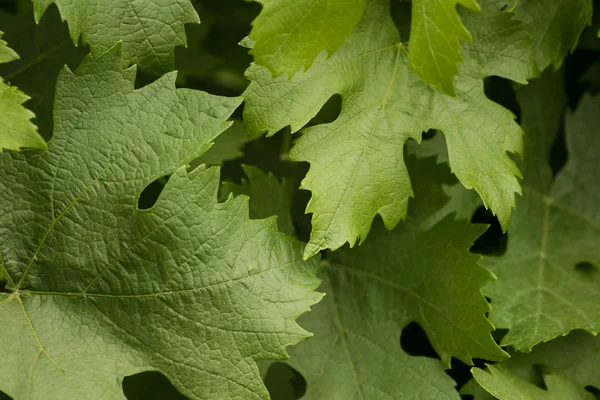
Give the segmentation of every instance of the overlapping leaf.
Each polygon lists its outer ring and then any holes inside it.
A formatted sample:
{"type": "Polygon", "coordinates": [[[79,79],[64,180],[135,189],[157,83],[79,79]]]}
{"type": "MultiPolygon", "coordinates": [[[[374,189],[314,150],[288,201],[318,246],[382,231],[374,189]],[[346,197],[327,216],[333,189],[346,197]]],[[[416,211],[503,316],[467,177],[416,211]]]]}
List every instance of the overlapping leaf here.
{"type": "Polygon", "coordinates": [[[406,222],[390,233],[378,222],[365,245],[352,250],[347,248],[332,253],[319,272],[324,282],[320,290],[326,293],[325,299],[298,322],[316,334],[312,339],[290,350],[290,364],[304,376],[307,382],[306,399],[460,399],[452,381],[444,372],[443,366],[449,367],[450,357],[454,356],[468,363],[475,357],[498,360],[506,356],[490,337],[492,327],[484,316],[489,307],[481,293],[481,287],[492,279],[492,275],[476,264],[480,257],[469,253],[470,244],[486,228],[455,221],[451,215],[429,227],[428,221],[432,212],[439,209],[447,200],[440,184],[448,177],[444,166],[436,166],[432,159],[416,162],[412,158],[410,165],[416,171],[415,197],[406,222]],[[399,339],[402,329],[412,321],[417,321],[423,328],[442,361],[408,355],[400,347],[399,339]]]}
{"type": "Polygon", "coordinates": [[[473,371],[477,381],[473,379],[467,383],[461,392],[475,396],[475,400],[510,399],[522,398],[527,399],[584,399],[591,394],[584,391],[586,387],[600,388],[600,339],[582,331],[575,331],[563,338],[559,338],[535,347],[531,353],[514,353],[510,359],[489,367],[491,374],[486,373],[479,369],[473,371]],[[544,379],[548,391],[544,390],[539,387],[540,377],[544,379]],[[483,384],[494,397],[481,388],[478,384],[483,384]],[[509,397],[511,392],[516,394],[509,397]]]}
{"type": "Polygon", "coordinates": [[[51,138],[53,122],[52,117],[52,110],[58,73],[66,65],[77,67],[90,50],[86,47],[75,47],[70,41],[67,23],[62,23],[55,7],[49,9],[46,16],[37,25],[32,17],[33,6],[30,0],[22,0],[17,3],[19,7],[19,13],[10,13],[0,8],[0,25],[5,31],[7,39],[9,39],[20,56],[19,60],[6,64],[0,65],[0,76],[4,76],[11,84],[16,86],[32,98],[26,105],[35,115],[35,123],[41,136],[47,140],[51,138]]]}
{"type": "Polygon", "coordinates": [[[338,49],[350,35],[355,25],[360,21],[366,0],[254,0],[262,4],[263,9],[254,22],[250,37],[254,43],[251,53],[258,64],[267,67],[275,76],[285,74],[289,77],[293,76],[301,67],[308,69],[317,56],[324,50],[330,55],[338,49]]]}
{"type": "Polygon", "coordinates": [[[47,153],[6,153],[0,156],[2,175],[0,195],[0,265],[6,273],[7,285],[0,297],[0,350],[2,354],[0,390],[17,399],[123,398],[121,378],[149,369],[163,372],[185,396],[200,399],[268,399],[254,360],[286,358],[285,347],[296,343],[310,335],[293,321],[321,297],[316,292],[315,262],[301,262],[302,246],[298,241],[277,231],[275,219],[250,221],[245,196],[218,203],[219,169],[198,168],[188,175],[184,166],[230,123],[225,121],[239,103],[240,98],[223,98],[192,90],[176,89],[174,72],[141,89],[134,90],[135,67],[122,71],[118,45],[95,61],[90,55],[75,73],[65,69],[59,76],[55,109],[55,134],[47,153]],[[137,210],[138,195],[152,180],[174,172],[155,205],[150,210],[137,210]]]}
{"type": "Polygon", "coordinates": [[[461,21],[456,8],[458,4],[474,10],[481,9],[475,0],[414,0],[412,4],[412,14],[410,38],[410,51],[408,59],[408,63],[411,70],[416,71],[424,82],[434,85],[450,95],[456,95],[454,84],[454,79],[458,72],[458,65],[462,60],[460,40],[471,41],[472,37],[461,21]]]}
{"type": "Polygon", "coordinates": [[[514,203],[514,193],[519,191],[518,170],[506,153],[521,150],[521,131],[510,112],[485,97],[482,78],[493,74],[522,82],[537,72],[531,51],[532,37],[523,30],[523,23],[512,20],[512,14],[498,11],[491,1],[482,2],[483,12],[464,13],[463,20],[473,35],[473,43],[465,47],[465,61],[456,80],[458,97],[449,97],[422,83],[416,74],[411,74],[408,69],[405,49],[389,16],[387,0],[370,0],[362,20],[349,39],[330,59],[319,58],[307,72],[296,74],[292,79],[272,77],[268,70],[255,65],[246,74],[253,81],[246,92],[245,122],[251,131],[273,133],[288,125],[295,131],[303,127],[332,95],[339,94],[343,97],[342,112],[336,121],[306,129],[290,153],[292,160],[311,162],[311,168],[302,185],[313,193],[306,212],[313,213],[313,231],[304,256],[308,257],[325,248],[336,249],[348,241],[352,246],[358,238],[364,240],[375,215],[380,214],[387,228],[392,229],[406,214],[406,206],[412,190],[403,158],[403,145],[409,137],[419,139],[422,131],[432,128],[442,129],[447,141],[450,164],[453,171],[467,188],[475,188],[505,227],[514,203]]]}
{"type": "Polygon", "coordinates": [[[226,194],[232,193],[236,196],[243,194],[249,196],[251,200],[250,211],[250,217],[254,219],[264,218],[277,215],[279,230],[283,232],[294,236],[295,229],[293,225],[291,214],[291,204],[290,193],[285,180],[281,182],[271,173],[265,173],[256,167],[250,166],[242,166],[248,178],[243,180],[241,185],[229,182],[225,182],[223,187],[226,194]]]}
{"type": "Polygon", "coordinates": [[[184,24],[201,22],[190,0],[164,0],[142,1],[118,0],[114,1],[104,0],[33,0],[36,21],[40,20],[48,7],[54,3],[59,8],[62,19],[68,22],[73,42],[77,43],[81,35],[84,43],[89,43],[93,54],[97,56],[105,51],[118,41],[123,41],[123,59],[126,64],[138,64],[141,68],[162,72],[173,70],[174,47],[187,45],[184,24]]]}
{"type": "MultiPolygon", "coordinates": [[[[36,115],[22,105],[30,98],[14,86],[7,84],[0,76],[0,153],[3,149],[17,151],[26,148],[46,149],[47,145],[37,132],[37,127],[30,121],[36,115]]],[[[0,30],[0,64],[18,60],[19,56],[14,50],[13,51],[1,37],[5,34],[0,30]]]]}
{"type": "Polygon", "coordinates": [[[584,329],[594,333],[600,332],[600,306],[597,301],[600,291],[600,227],[600,192],[597,185],[600,180],[600,164],[597,157],[600,146],[600,97],[585,95],[574,113],[566,115],[566,137],[568,160],[563,169],[553,179],[549,163],[551,147],[562,124],[564,97],[562,84],[549,76],[520,90],[518,95],[523,114],[523,125],[526,132],[525,160],[522,164],[524,173],[524,189],[508,229],[508,249],[502,257],[487,257],[484,262],[499,277],[485,292],[495,306],[489,317],[497,327],[510,330],[501,343],[526,352],[536,344],[565,334],[574,329],[584,329]]]}

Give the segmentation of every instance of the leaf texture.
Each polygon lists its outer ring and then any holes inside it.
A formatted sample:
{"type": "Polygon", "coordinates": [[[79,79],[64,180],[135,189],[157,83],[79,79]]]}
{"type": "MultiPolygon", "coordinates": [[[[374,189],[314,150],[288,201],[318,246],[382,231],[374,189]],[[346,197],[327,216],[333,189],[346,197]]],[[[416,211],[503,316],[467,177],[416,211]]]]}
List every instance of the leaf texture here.
{"type": "Polygon", "coordinates": [[[240,197],[218,204],[219,169],[198,168],[188,175],[185,165],[231,124],[226,121],[241,99],[219,97],[188,89],[175,89],[175,73],[167,74],[149,86],[134,90],[135,66],[123,71],[119,45],[99,58],[88,57],[75,72],[65,69],[59,75],[55,108],[56,131],[47,153],[7,153],[0,156],[0,167],[4,174],[0,192],[0,253],[8,284],[0,297],[0,347],[2,356],[0,389],[16,399],[124,399],[121,383],[124,376],[147,370],[160,371],[172,381],[176,388],[191,399],[268,399],[255,362],[262,359],[285,359],[286,347],[311,336],[294,321],[321,297],[317,293],[316,262],[301,262],[302,244],[277,231],[275,219],[249,221],[247,198],[240,197]],[[155,205],[146,211],[137,209],[138,194],[156,178],[173,173],[155,205]]]}
{"type": "Polygon", "coordinates": [[[174,60],[174,47],[187,45],[184,24],[201,22],[190,0],[154,0],[142,1],[120,0],[113,1],[107,0],[32,0],[34,4],[35,19],[39,22],[48,7],[54,3],[59,9],[62,19],[68,22],[72,40],[76,45],[81,35],[84,44],[89,44],[93,54],[97,56],[108,50],[118,41],[123,41],[123,60],[126,65],[137,64],[142,68],[161,73],[173,70],[174,60]]]}
{"type": "Polygon", "coordinates": [[[413,193],[403,157],[403,145],[410,137],[420,141],[421,132],[434,128],[443,131],[446,138],[451,169],[466,188],[475,188],[506,228],[514,201],[514,192],[520,192],[519,171],[506,152],[519,152],[522,146],[521,131],[511,112],[485,97],[482,77],[497,75],[524,82],[535,72],[531,36],[523,30],[523,23],[512,19],[512,14],[498,11],[491,2],[482,2],[483,11],[464,16],[464,20],[475,39],[464,52],[468,55],[456,80],[458,97],[449,97],[424,84],[408,69],[405,48],[389,15],[388,0],[373,0],[368,3],[363,18],[348,41],[329,59],[319,58],[307,72],[296,74],[292,79],[272,77],[267,69],[254,65],[246,72],[252,82],[245,94],[244,120],[251,132],[276,132],[288,125],[295,133],[311,120],[332,95],[340,94],[343,99],[341,114],[334,122],[307,128],[289,154],[294,161],[307,161],[312,165],[301,186],[313,193],[306,212],[312,213],[313,231],[304,257],[309,257],[324,249],[336,249],[348,242],[352,245],[365,239],[375,215],[380,214],[386,227],[391,230],[405,216],[408,199],[413,193]],[[485,47],[493,49],[492,55],[486,55],[485,47]]]}

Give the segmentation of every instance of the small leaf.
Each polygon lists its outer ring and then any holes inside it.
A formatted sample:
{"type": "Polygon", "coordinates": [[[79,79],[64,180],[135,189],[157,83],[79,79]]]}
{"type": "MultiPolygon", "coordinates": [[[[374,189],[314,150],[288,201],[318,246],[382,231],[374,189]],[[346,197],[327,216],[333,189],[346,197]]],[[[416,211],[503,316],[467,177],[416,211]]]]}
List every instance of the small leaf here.
{"type": "Polygon", "coordinates": [[[345,41],[361,18],[365,4],[365,0],[296,0],[292,2],[288,0],[254,0],[262,4],[263,9],[259,15],[252,24],[253,28],[249,36],[252,46],[250,54],[254,55],[256,63],[266,67],[276,76],[284,74],[291,78],[301,67],[308,69],[319,54],[324,50],[331,56],[345,41]]]}
{"type": "Polygon", "coordinates": [[[472,41],[472,37],[461,21],[460,17],[456,9],[457,4],[476,10],[481,9],[475,0],[413,0],[408,65],[412,71],[416,71],[424,82],[437,87],[449,95],[455,96],[456,92],[453,80],[458,73],[458,64],[462,62],[460,40],[472,41]]]}

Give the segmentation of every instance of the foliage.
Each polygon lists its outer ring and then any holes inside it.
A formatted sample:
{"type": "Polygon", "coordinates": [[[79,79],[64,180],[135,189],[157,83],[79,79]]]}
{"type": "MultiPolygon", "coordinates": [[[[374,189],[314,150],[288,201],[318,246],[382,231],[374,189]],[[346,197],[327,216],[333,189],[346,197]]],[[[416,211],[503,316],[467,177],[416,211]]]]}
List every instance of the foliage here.
{"type": "Polygon", "coordinates": [[[25,399],[457,399],[469,394],[477,400],[600,399],[600,272],[600,174],[599,15],[592,0],[515,1],[511,0],[175,0],[132,1],[10,0],[0,3],[0,184],[0,398],[25,399]]]}

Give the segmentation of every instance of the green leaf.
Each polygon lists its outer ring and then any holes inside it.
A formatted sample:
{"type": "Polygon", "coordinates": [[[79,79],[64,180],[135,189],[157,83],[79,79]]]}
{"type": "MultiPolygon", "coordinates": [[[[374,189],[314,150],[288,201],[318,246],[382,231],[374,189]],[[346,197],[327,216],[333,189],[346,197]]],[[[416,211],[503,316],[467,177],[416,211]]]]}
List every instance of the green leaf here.
{"type": "MultiPolygon", "coordinates": [[[[37,131],[37,127],[31,122],[31,118],[35,118],[35,114],[23,106],[22,104],[31,99],[21,91],[7,83],[0,76],[0,126],[2,127],[0,132],[0,153],[4,150],[20,151],[25,148],[32,148],[46,150],[48,145],[40,136],[37,131]]],[[[15,51],[8,47],[7,43],[1,39],[4,33],[0,30],[0,64],[18,60],[19,56],[15,51]]]]}
{"type": "Polygon", "coordinates": [[[441,187],[449,175],[444,166],[436,166],[432,159],[417,162],[409,159],[419,179],[415,181],[415,197],[406,222],[390,233],[377,221],[367,242],[356,249],[345,248],[331,254],[319,272],[324,284],[320,289],[326,293],[325,299],[308,314],[299,319],[300,325],[316,333],[312,339],[290,350],[291,359],[287,362],[307,379],[306,399],[460,399],[452,381],[444,372],[444,367],[449,368],[450,357],[456,357],[470,364],[473,357],[498,360],[507,357],[490,336],[493,328],[484,315],[490,308],[480,289],[494,277],[477,264],[480,257],[469,252],[470,245],[485,228],[456,221],[449,216],[430,228],[426,227],[430,214],[448,201],[441,187]],[[410,356],[401,349],[399,339],[402,329],[414,320],[422,326],[441,360],[410,356]]]}
{"type": "Polygon", "coordinates": [[[350,35],[354,26],[360,21],[365,5],[365,0],[298,0],[291,2],[287,0],[254,0],[262,4],[263,8],[259,15],[252,24],[253,28],[249,36],[254,43],[250,52],[258,64],[266,67],[276,76],[284,74],[291,78],[300,68],[308,69],[318,55],[324,50],[331,56],[344,42],[350,35]]]}
{"type": "MultiPolygon", "coordinates": [[[[535,38],[535,48],[537,66],[541,72],[552,64],[556,70],[561,66],[563,58],[569,51],[573,51],[584,28],[592,22],[593,6],[593,0],[554,0],[549,2],[527,1],[518,1],[516,11],[518,18],[528,22],[526,28],[535,38]]],[[[513,4],[512,0],[506,3],[513,4]]]]}
{"type": "Polygon", "coordinates": [[[458,3],[473,10],[481,10],[476,0],[413,0],[408,63],[412,71],[416,71],[425,83],[434,85],[451,96],[456,96],[456,91],[454,85],[454,79],[458,72],[458,64],[462,62],[460,40],[472,41],[472,37],[461,21],[456,8],[458,3]]]}
{"type": "Polygon", "coordinates": [[[266,173],[255,167],[244,164],[243,168],[249,180],[242,179],[242,186],[231,182],[224,182],[223,187],[227,196],[230,193],[236,196],[243,194],[250,197],[250,217],[254,219],[260,219],[277,215],[279,230],[293,236],[295,231],[291,215],[291,201],[289,188],[285,179],[280,183],[278,179],[271,173],[266,173]]]}
{"type": "Polygon", "coordinates": [[[542,389],[530,383],[517,378],[511,374],[499,365],[489,365],[486,371],[476,368],[472,370],[475,378],[486,390],[495,396],[498,400],[562,400],[566,399],[581,400],[595,400],[594,396],[578,385],[567,377],[553,371],[548,371],[544,376],[544,380],[547,390],[542,389]]]}
{"type": "Polygon", "coordinates": [[[84,44],[89,44],[93,55],[97,56],[108,50],[118,41],[123,41],[123,56],[124,64],[138,64],[141,68],[161,72],[172,71],[174,62],[174,47],[186,45],[186,39],[184,25],[188,23],[200,23],[199,17],[189,0],[159,0],[138,2],[129,0],[103,1],[84,0],[33,0],[35,19],[38,23],[48,7],[54,3],[59,9],[62,19],[68,22],[72,40],[76,45],[81,35],[84,44]]]}
{"type": "Polygon", "coordinates": [[[422,83],[417,75],[409,72],[405,50],[389,13],[388,0],[374,0],[368,3],[364,16],[347,42],[328,60],[321,56],[307,72],[297,74],[290,80],[283,77],[273,78],[267,69],[254,65],[246,72],[252,82],[245,94],[244,121],[251,132],[273,134],[289,124],[295,133],[310,121],[331,96],[339,93],[343,99],[341,115],[333,122],[306,128],[290,153],[292,160],[309,162],[312,166],[301,186],[313,193],[306,212],[312,213],[313,231],[304,257],[309,257],[326,248],[335,250],[348,241],[353,246],[357,239],[364,240],[375,215],[380,214],[386,227],[391,230],[406,214],[407,202],[413,191],[403,159],[402,145],[410,138],[419,140],[422,132],[432,128],[443,130],[447,142],[450,166],[465,187],[475,188],[506,228],[514,201],[514,192],[520,192],[519,171],[506,152],[519,152],[522,146],[521,131],[511,112],[486,98],[483,88],[483,78],[492,74],[525,82],[532,72],[531,36],[523,30],[523,23],[512,20],[512,14],[498,11],[491,0],[482,2],[483,12],[473,12],[464,18],[474,36],[474,42],[465,49],[466,58],[456,79],[457,97],[449,97],[422,83]],[[489,56],[484,49],[489,46],[495,51],[489,56]]]}
{"type": "Polygon", "coordinates": [[[600,275],[597,270],[600,265],[600,194],[598,187],[600,168],[597,157],[600,141],[599,129],[600,123],[600,96],[584,95],[576,111],[566,116],[566,137],[568,161],[554,179],[549,163],[552,145],[561,127],[565,101],[562,81],[548,74],[542,79],[531,83],[517,92],[522,111],[523,126],[526,132],[523,192],[508,229],[508,249],[502,257],[487,257],[483,262],[498,276],[498,280],[484,290],[494,305],[490,318],[496,327],[510,329],[502,341],[502,345],[510,345],[521,351],[528,351],[536,344],[565,334],[574,329],[584,329],[594,333],[600,332],[600,309],[596,300],[600,294],[600,275]]]}
{"type": "Polygon", "coordinates": [[[19,55],[12,49],[8,46],[7,42],[1,39],[3,38],[4,32],[0,31],[0,64],[9,62],[14,61],[19,59],[19,55]]]}
{"type": "MultiPolygon", "coordinates": [[[[565,336],[536,346],[531,353],[522,353],[512,352],[511,358],[495,365],[501,367],[500,377],[504,376],[508,379],[516,381],[516,386],[530,387],[530,384],[541,384],[541,377],[548,381],[548,372],[552,372],[560,376],[558,378],[572,383],[564,387],[578,385],[579,390],[587,386],[600,387],[600,337],[593,336],[583,331],[575,331],[565,336]]],[[[462,388],[460,393],[474,395],[476,400],[491,400],[495,398],[480,387],[476,380],[472,379],[462,388]]],[[[486,377],[482,371],[474,369],[474,373],[486,377]]],[[[565,399],[570,397],[561,397],[565,399]]]]}
{"type": "Polygon", "coordinates": [[[122,377],[148,370],[161,371],[180,392],[193,399],[268,399],[256,365],[258,359],[286,359],[286,347],[311,336],[293,321],[321,297],[317,293],[316,262],[301,262],[302,244],[277,230],[275,219],[249,221],[247,198],[240,197],[218,204],[219,169],[198,168],[187,175],[186,164],[231,123],[225,122],[241,99],[219,97],[188,89],[175,89],[175,73],[169,73],[150,85],[134,90],[135,66],[122,71],[119,45],[99,58],[88,57],[76,72],[66,69],[59,75],[55,108],[55,134],[47,153],[8,153],[0,156],[0,169],[4,172],[0,190],[0,253],[8,283],[0,298],[1,390],[17,399],[75,399],[124,398],[121,385],[122,377]],[[158,177],[173,173],[155,205],[147,210],[136,209],[140,192],[158,177]]]}

